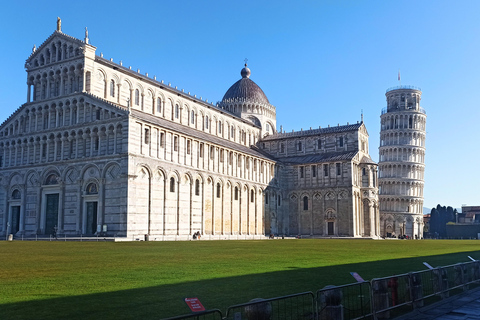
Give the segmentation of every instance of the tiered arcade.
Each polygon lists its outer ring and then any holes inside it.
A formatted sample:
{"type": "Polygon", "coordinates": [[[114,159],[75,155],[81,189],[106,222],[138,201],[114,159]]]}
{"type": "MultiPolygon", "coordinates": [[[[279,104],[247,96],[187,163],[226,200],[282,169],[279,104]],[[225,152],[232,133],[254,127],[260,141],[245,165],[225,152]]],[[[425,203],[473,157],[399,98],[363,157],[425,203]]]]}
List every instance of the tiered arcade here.
{"type": "Polygon", "coordinates": [[[420,107],[421,93],[420,89],[414,87],[400,86],[386,91],[387,107],[382,110],[379,155],[379,193],[381,220],[381,236],[401,236],[406,235],[412,238],[421,238],[423,234],[423,200],[426,123],[426,111],[420,107]]]}

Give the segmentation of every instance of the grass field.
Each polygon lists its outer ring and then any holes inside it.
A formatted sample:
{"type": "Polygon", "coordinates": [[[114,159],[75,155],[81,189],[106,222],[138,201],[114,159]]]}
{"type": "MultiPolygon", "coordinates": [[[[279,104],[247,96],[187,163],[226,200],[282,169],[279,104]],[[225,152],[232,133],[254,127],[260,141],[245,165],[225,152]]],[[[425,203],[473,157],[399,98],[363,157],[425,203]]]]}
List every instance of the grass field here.
{"type": "Polygon", "coordinates": [[[315,291],[329,284],[337,285],[355,282],[348,272],[355,271],[366,279],[426,269],[421,262],[426,261],[435,267],[468,261],[467,255],[480,259],[480,241],[468,240],[379,241],[369,240],[303,240],[155,242],[130,242],[124,243],[102,242],[0,242],[0,319],[156,319],[190,312],[183,299],[187,297],[198,297],[207,309],[219,308],[223,311],[230,305],[246,302],[253,298],[268,298],[307,291],[315,291]]]}

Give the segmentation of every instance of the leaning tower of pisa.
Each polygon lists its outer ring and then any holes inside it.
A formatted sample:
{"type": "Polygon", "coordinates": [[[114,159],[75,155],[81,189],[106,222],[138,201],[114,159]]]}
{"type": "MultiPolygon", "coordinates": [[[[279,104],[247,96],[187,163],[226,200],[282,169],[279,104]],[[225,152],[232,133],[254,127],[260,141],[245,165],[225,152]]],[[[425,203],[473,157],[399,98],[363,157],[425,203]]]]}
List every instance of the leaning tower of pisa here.
{"type": "Polygon", "coordinates": [[[379,189],[381,236],[397,236],[406,235],[414,239],[423,237],[423,201],[425,144],[426,130],[426,111],[420,107],[421,89],[409,86],[401,86],[388,89],[386,93],[387,107],[382,110],[379,155],[379,189]]]}

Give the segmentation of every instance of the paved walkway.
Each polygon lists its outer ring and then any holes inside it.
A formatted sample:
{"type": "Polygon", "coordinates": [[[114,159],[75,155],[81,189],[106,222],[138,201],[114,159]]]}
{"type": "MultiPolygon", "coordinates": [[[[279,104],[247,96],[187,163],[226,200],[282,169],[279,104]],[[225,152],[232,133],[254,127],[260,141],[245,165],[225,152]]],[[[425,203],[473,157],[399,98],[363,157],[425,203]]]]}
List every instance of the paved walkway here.
{"type": "Polygon", "coordinates": [[[419,309],[396,319],[397,320],[429,320],[433,319],[440,320],[480,320],[480,288],[477,288],[462,294],[454,296],[436,303],[419,309]]]}

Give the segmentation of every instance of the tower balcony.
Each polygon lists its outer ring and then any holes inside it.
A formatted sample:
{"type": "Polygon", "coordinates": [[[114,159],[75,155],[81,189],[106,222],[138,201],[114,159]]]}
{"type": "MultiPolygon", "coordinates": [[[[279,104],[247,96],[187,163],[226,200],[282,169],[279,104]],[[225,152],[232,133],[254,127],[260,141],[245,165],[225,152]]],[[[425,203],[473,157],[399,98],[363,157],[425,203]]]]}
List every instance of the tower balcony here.
{"type": "Polygon", "coordinates": [[[386,93],[391,92],[389,91],[404,89],[410,90],[414,90],[421,91],[421,88],[415,86],[407,85],[401,85],[397,86],[391,87],[386,90],[386,93]]]}
{"type": "Polygon", "coordinates": [[[410,108],[401,108],[403,109],[398,108],[388,107],[384,107],[381,112],[381,115],[383,115],[390,112],[418,112],[426,115],[426,111],[425,109],[421,107],[415,108],[416,107],[410,108]]]}

